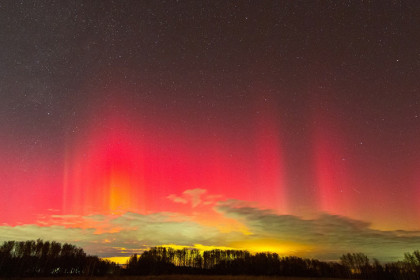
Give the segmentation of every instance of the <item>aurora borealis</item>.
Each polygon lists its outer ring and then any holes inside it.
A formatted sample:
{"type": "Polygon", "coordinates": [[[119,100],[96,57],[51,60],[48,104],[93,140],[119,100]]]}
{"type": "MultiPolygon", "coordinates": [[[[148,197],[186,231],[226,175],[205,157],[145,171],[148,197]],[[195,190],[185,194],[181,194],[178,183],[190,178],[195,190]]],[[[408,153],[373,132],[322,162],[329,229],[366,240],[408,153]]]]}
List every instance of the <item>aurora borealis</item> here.
{"type": "Polygon", "coordinates": [[[420,35],[417,2],[295,1],[49,1],[28,2],[6,1],[0,5],[0,234],[0,240],[46,239],[74,243],[101,257],[125,257],[156,245],[234,248],[335,260],[345,252],[363,252],[382,261],[397,260],[406,252],[420,248],[420,135],[419,48],[415,39],[420,35]]]}

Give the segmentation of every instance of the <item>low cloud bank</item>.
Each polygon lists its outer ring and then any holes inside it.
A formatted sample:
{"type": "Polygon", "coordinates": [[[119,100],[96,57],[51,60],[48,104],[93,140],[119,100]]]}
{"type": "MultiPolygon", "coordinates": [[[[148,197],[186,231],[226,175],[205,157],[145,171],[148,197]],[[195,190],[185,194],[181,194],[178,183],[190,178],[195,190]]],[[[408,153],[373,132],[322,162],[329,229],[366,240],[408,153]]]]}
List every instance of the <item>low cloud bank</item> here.
{"type": "MultiPolygon", "coordinates": [[[[53,240],[72,243],[82,247],[89,253],[105,257],[128,256],[136,253],[140,253],[150,247],[166,244],[173,244],[191,246],[198,244],[205,246],[215,246],[244,249],[250,244],[258,244],[263,251],[265,241],[275,243],[278,249],[289,248],[291,254],[303,257],[311,257],[323,260],[337,260],[343,253],[352,252],[362,252],[373,258],[383,261],[394,261],[403,257],[404,252],[410,252],[416,249],[420,249],[420,231],[384,231],[372,229],[369,223],[341,216],[323,214],[314,219],[305,219],[291,215],[279,215],[272,211],[249,206],[245,203],[234,201],[223,201],[216,204],[213,211],[240,222],[248,228],[249,234],[238,231],[223,232],[215,227],[201,224],[181,214],[168,212],[145,215],[128,212],[119,216],[107,216],[103,215],[87,216],[63,216],[55,215],[51,218],[54,224],[46,223],[11,226],[6,225],[0,226],[0,241],[38,239],[53,240]]],[[[198,203],[204,203],[198,198],[205,192],[185,192],[183,199],[190,197],[192,207],[196,207],[198,203]]],[[[179,203],[180,199],[173,199],[179,203]]]]}

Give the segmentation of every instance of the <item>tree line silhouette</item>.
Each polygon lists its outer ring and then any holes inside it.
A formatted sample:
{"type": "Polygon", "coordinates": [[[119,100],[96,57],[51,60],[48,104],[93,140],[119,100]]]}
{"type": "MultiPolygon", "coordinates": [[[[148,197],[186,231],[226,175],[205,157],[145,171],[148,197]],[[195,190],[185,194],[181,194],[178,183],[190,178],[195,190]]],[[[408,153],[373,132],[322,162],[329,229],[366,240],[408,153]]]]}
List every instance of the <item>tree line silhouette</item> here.
{"type": "Polygon", "coordinates": [[[350,253],[342,255],[339,262],[328,262],[291,256],[287,257],[282,257],[275,253],[266,252],[253,254],[243,250],[218,250],[200,251],[196,249],[176,249],[165,247],[155,247],[130,257],[126,265],[122,267],[112,262],[103,260],[96,256],[88,256],[83,249],[67,243],[62,243],[39,240],[33,241],[6,241],[0,247],[0,277],[66,276],[71,275],[99,276],[108,275],[149,275],[170,274],[247,275],[290,276],[367,279],[400,280],[420,280],[420,250],[405,254],[403,260],[397,262],[382,264],[376,259],[370,260],[364,253],[350,253]]]}
{"type": "Polygon", "coordinates": [[[404,279],[411,280],[420,280],[420,250],[405,254],[402,261],[384,264],[375,259],[371,261],[364,253],[348,253],[341,256],[339,262],[328,262],[291,256],[281,258],[278,254],[268,252],[252,254],[248,251],[238,250],[213,250],[201,252],[196,249],[176,249],[165,247],[154,247],[144,252],[140,255],[134,254],[128,261],[124,273],[131,275],[186,274],[240,275],[294,276],[301,277],[317,277],[363,279],[400,280],[404,279]]]}
{"type": "Polygon", "coordinates": [[[38,240],[20,241],[7,241],[2,244],[0,248],[0,277],[13,277],[56,276],[75,275],[98,276],[117,272],[119,268],[115,263],[103,260],[96,256],[90,256],[85,253],[83,249],[67,243],[63,244],[54,241],[50,242],[39,239],[38,240]]]}

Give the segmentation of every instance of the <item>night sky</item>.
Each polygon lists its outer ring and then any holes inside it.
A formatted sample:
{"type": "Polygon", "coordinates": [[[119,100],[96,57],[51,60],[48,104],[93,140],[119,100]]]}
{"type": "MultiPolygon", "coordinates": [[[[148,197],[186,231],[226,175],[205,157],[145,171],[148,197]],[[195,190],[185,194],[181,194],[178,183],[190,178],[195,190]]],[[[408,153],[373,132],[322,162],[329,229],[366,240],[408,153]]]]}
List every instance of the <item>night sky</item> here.
{"type": "Polygon", "coordinates": [[[420,247],[420,22],[419,1],[1,1],[0,10],[0,240],[42,239],[74,243],[101,257],[122,257],[158,245],[180,245],[201,248],[237,248],[333,260],[345,252],[360,251],[384,261],[402,258],[404,253],[420,247]]]}

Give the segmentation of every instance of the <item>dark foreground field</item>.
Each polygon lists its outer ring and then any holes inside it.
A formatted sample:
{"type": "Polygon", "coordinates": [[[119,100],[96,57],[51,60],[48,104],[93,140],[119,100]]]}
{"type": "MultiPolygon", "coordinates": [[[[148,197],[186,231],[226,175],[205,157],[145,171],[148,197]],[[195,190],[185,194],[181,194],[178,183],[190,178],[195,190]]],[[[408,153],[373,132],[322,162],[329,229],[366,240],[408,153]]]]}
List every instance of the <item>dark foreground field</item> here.
{"type": "MultiPolygon", "coordinates": [[[[157,276],[123,276],[101,277],[66,277],[65,280],[193,280],[197,279],[204,280],[315,280],[346,280],[343,278],[321,278],[299,277],[261,276],[247,276],[245,275],[241,276],[219,275],[221,276],[213,275],[212,276],[206,275],[161,275],[157,276]]],[[[48,278],[35,278],[38,280],[62,280],[65,278],[57,278],[52,277],[48,278]]]]}
{"type": "Polygon", "coordinates": [[[169,275],[165,276],[154,276],[132,277],[122,277],[117,280],[192,280],[196,279],[209,280],[278,280],[311,280],[315,279],[324,280],[343,280],[345,279],[329,278],[319,278],[297,277],[292,277],[270,276],[258,276],[234,275],[236,276],[228,275],[213,276],[205,275],[169,275]]]}
{"type": "Polygon", "coordinates": [[[237,275],[233,276],[227,275],[214,276],[204,275],[168,275],[166,276],[155,276],[133,277],[124,277],[127,279],[117,279],[120,280],[192,280],[196,279],[209,280],[278,280],[311,280],[315,279],[324,280],[343,280],[345,279],[329,278],[319,278],[297,277],[291,277],[269,276],[250,276],[242,275],[244,276],[237,275]]]}

